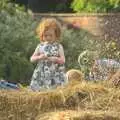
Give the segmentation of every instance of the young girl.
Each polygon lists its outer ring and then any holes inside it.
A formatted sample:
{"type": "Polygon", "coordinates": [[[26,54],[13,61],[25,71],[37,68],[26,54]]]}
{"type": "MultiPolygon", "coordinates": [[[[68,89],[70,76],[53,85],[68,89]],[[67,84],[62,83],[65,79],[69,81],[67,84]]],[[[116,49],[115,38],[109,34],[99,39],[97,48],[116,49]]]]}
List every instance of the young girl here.
{"type": "Polygon", "coordinates": [[[64,85],[67,81],[66,82],[65,72],[65,68],[64,63],[65,65],[65,60],[64,51],[62,45],[58,42],[61,34],[61,28],[60,24],[56,19],[52,18],[47,18],[42,20],[37,29],[37,32],[39,36],[41,41],[36,48],[34,53],[33,54],[30,59],[31,62],[38,62],[37,66],[34,71],[31,82],[30,87],[33,91],[40,91],[48,89],[55,88],[59,85],[64,85]]]}

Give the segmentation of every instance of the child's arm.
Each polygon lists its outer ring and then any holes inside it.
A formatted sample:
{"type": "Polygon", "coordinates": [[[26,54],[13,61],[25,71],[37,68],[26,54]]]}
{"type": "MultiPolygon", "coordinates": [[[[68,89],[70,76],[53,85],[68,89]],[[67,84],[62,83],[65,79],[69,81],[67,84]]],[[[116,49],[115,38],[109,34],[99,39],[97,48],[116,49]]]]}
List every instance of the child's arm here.
{"type": "Polygon", "coordinates": [[[43,59],[44,59],[48,58],[42,53],[40,53],[39,48],[39,44],[36,49],[35,50],[35,51],[32,56],[31,55],[30,61],[33,62],[43,59]]]}
{"type": "Polygon", "coordinates": [[[59,64],[64,64],[65,62],[65,58],[63,46],[60,44],[59,47],[59,57],[49,57],[48,59],[51,61],[55,62],[59,64]]]}
{"type": "Polygon", "coordinates": [[[43,54],[38,55],[34,53],[33,54],[30,59],[31,62],[34,62],[40,60],[48,58],[43,54]]]}
{"type": "Polygon", "coordinates": [[[66,63],[65,62],[65,58],[63,46],[60,44],[59,53],[59,58],[58,56],[56,62],[62,64],[66,63]]]}

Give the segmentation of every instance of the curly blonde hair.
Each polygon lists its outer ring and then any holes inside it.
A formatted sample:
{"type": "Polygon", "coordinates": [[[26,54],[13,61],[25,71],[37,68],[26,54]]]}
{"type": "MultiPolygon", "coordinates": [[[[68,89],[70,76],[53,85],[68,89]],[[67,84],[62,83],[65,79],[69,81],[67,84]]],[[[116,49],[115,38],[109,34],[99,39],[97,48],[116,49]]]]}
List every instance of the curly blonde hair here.
{"type": "Polygon", "coordinates": [[[37,34],[41,36],[40,37],[41,41],[43,41],[43,36],[46,30],[47,31],[49,29],[53,29],[55,31],[56,39],[57,41],[60,37],[61,33],[61,24],[54,18],[43,18],[38,26],[36,30],[37,34]]]}

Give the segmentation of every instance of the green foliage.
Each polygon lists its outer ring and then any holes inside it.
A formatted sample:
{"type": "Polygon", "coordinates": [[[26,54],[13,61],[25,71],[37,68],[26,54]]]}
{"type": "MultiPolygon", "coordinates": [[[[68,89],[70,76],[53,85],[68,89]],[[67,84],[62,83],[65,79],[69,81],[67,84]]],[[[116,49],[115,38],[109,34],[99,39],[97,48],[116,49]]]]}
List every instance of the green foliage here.
{"type": "Polygon", "coordinates": [[[7,5],[6,5],[8,2],[8,0],[1,0],[0,3],[0,11],[3,9],[7,9],[7,5]]]}
{"type": "Polygon", "coordinates": [[[106,58],[110,59],[114,59],[118,61],[119,61],[120,57],[120,52],[119,41],[115,40],[110,40],[108,41],[104,40],[100,40],[86,31],[81,29],[80,30],[70,29],[65,29],[64,28],[63,33],[61,38],[65,53],[66,61],[66,68],[68,69],[75,68],[79,69],[83,72],[84,72],[87,77],[93,63],[93,60],[98,59],[106,58]]]}
{"type": "Polygon", "coordinates": [[[93,36],[89,33],[88,32],[83,30],[79,30],[69,29],[70,30],[64,29],[63,32],[61,39],[62,39],[62,43],[64,47],[65,54],[66,60],[66,65],[67,69],[74,68],[80,68],[78,62],[78,58],[79,54],[83,52],[85,50],[89,50],[93,51],[97,49],[98,45],[96,44],[96,40],[94,36],[93,36]]]}
{"type": "Polygon", "coordinates": [[[101,42],[101,46],[100,50],[101,48],[100,55],[100,56],[112,59],[116,59],[118,62],[120,59],[120,44],[118,40],[111,40],[107,41],[103,41],[101,42]]]}
{"type": "Polygon", "coordinates": [[[0,10],[1,8],[0,16],[1,20],[0,21],[0,58],[0,77],[9,80],[7,81],[18,82],[22,82],[27,83],[31,76],[32,71],[34,66],[29,62],[29,58],[36,46],[37,42],[34,31],[36,26],[36,22],[33,21],[32,15],[24,12],[24,9],[14,4],[10,3],[7,2],[7,0],[4,0],[0,1],[0,10]],[[2,3],[3,1],[4,5],[2,5],[2,3]]]}
{"type": "Polygon", "coordinates": [[[73,0],[72,5],[71,3],[71,8],[76,12],[119,12],[120,10],[120,0],[73,0]]]}
{"type": "Polygon", "coordinates": [[[100,47],[97,47],[97,51],[91,51],[88,49],[80,53],[79,58],[78,56],[78,60],[80,67],[80,68],[87,76],[88,74],[89,73],[94,60],[99,59],[100,59],[104,58],[117,60],[119,63],[120,57],[120,51],[119,42],[116,40],[108,40],[110,41],[102,40],[97,40],[97,41],[96,45],[100,47]]]}
{"type": "Polygon", "coordinates": [[[10,14],[14,15],[15,14],[17,13],[15,12],[20,12],[21,11],[22,12],[26,9],[22,6],[20,6],[16,4],[11,3],[10,0],[1,0],[0,3],[0,11],[4,10],[10,14]]]}

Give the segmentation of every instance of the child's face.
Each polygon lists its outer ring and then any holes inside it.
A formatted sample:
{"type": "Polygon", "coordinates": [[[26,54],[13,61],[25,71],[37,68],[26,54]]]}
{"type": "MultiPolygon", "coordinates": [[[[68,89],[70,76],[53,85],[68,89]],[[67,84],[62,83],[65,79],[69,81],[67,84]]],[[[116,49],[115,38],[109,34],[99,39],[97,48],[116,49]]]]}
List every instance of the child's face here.
{"type": "Polygon", "coordinates": [[[48,42],[52,42],[56,40],[55,30],[51,29],[48,29],[48,30],[44,32],[43,39],[43,40],[48,42]]]}

